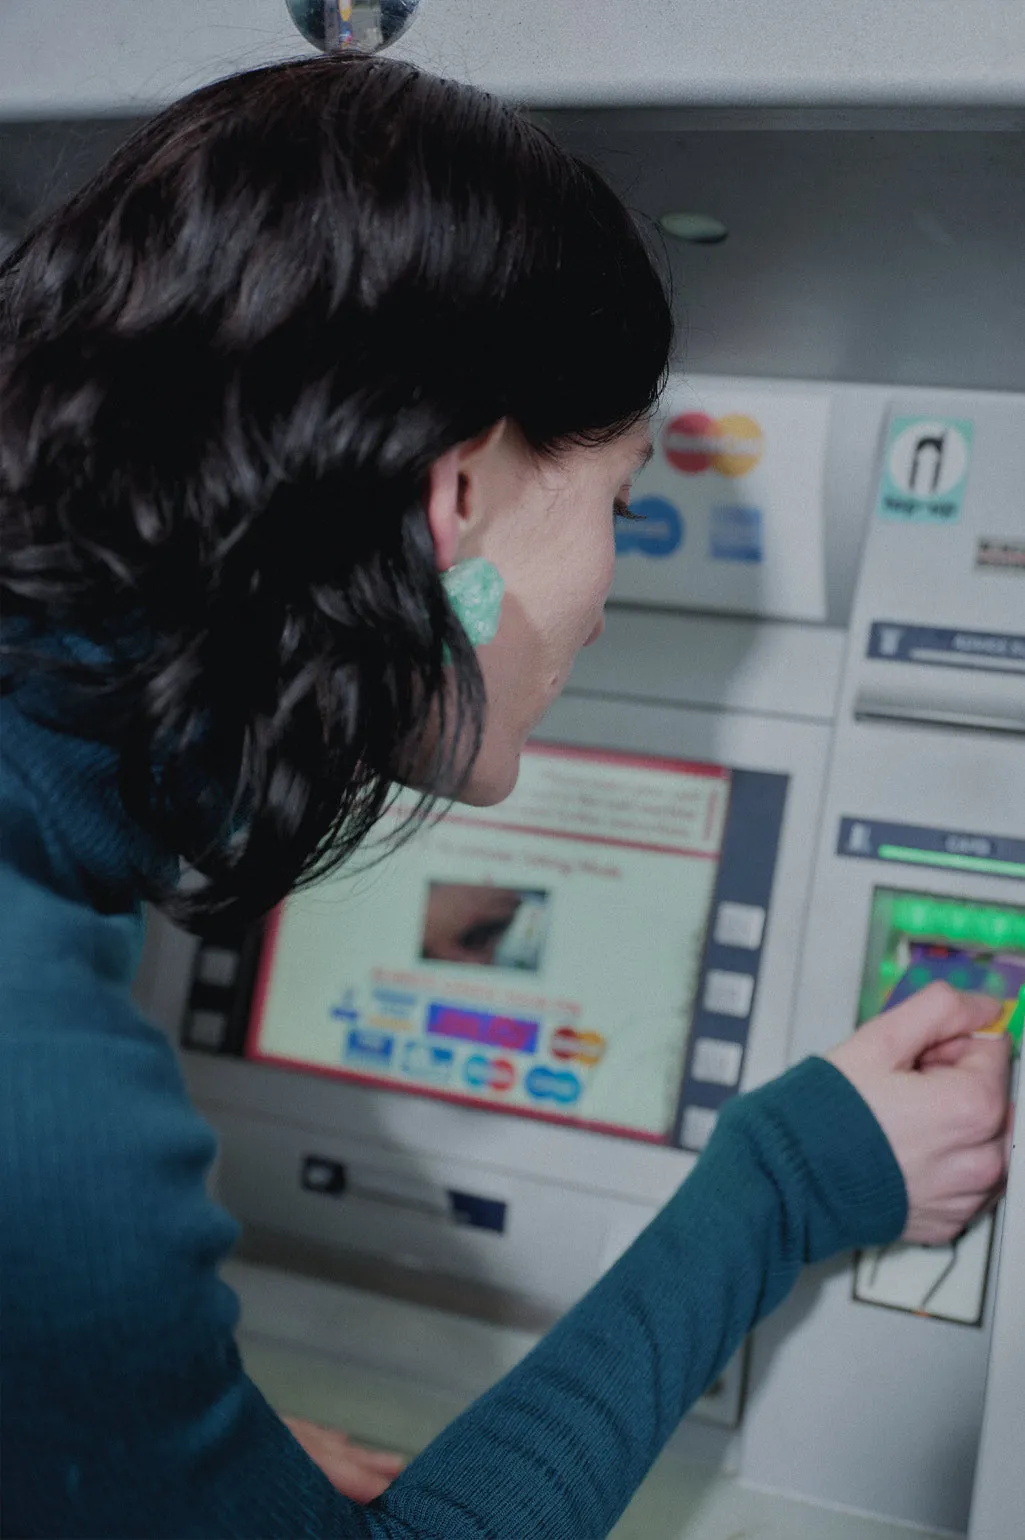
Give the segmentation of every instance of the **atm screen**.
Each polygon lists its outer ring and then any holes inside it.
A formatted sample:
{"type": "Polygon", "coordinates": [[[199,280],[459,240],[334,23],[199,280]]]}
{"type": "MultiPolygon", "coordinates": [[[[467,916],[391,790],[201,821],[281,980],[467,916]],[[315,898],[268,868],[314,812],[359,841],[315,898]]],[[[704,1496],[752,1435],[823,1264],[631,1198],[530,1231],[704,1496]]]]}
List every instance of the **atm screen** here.
{"type": "Polygon", "coordinates": [[[944,980],[956,988],[990,995],[1004,1003],[994,1030],[1009,1030],[1020,1050],[1025,1009],[1025,909],[898,890],[877,889],[873,901],[867,954],[858,1015],[861,1022],[897,1004],[934,980],[944,980]]]}
{"type": "Polygon", "coordinates": [[[755,994],[788,778],[704,763],[535,744],[527,750],[513,797],[494,809],[454,808],[377,864],[332,878],[286,901],[267,924],[239,1048],[245,1057],[381,1088],[440,1098],[654,1142],[701,1148],[723,1102],[739,1088],[755,994]]]}

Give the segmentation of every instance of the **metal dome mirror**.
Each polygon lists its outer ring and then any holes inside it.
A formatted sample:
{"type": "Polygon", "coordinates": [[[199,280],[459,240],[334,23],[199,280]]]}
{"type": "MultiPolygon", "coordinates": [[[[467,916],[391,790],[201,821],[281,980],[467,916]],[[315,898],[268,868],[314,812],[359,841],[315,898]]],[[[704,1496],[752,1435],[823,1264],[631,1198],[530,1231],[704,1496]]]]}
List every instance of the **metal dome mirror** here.
{"type": "Polygon", "coordinates": [[[421,6],[422,0],[286,0],[289,12],[298,29],[308,41],[325,51],[354,47],[369,52],[388,46],[407,30],[421,6]]]}

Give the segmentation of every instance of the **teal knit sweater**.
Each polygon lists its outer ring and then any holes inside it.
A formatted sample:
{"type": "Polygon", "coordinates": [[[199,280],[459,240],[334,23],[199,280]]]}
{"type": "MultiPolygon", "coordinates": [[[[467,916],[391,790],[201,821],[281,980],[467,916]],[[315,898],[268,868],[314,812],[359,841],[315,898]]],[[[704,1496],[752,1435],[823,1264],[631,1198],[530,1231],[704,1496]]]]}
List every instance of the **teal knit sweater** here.
{"type": "Polygon", "coordinates": [[[336,1493],[245,1375],[234,1341],[237,1301],[217,1273],[237,1230],[204,1189],[215,1141],[187,1100],[172,1046],[135,1009],[128,994],[142,938],[137,873],[161,855],[124,819],[107,751],[42,729],[7,702],[0,719],[0,1231],[3,1534],[20,1537],[267,1537],[344,1536],[596,1540],[610,1529],[682,1415],[722,1368],[747,1331],[785,1297],[802,1265],[856,1245],[894,1240],[905,1223],[906,1197],[900,1170],[871,1111],[840,1073],[822,1059],[807,1060],[774,1084],[731,1103],[693,1174],[629,1251],[518,1367],[463,1414],[368,1508],[336,1493]]]}

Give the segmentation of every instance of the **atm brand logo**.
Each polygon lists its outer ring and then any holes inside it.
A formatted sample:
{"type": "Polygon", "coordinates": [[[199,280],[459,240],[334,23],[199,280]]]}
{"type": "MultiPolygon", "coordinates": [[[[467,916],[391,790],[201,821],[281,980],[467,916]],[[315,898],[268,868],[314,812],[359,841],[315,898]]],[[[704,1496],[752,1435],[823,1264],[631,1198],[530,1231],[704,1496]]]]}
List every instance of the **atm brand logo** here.
{"type": "Polygon", "coordinates": [[[755,419],[743,414],[728,414],[718,419],[698,412],[680,414],[667,422],[662,432],[662,444],[666,459],[672,467],[683,474],[696,475],[712,470],[725,477],[738,478],[746,475],[758,465],[764,455],[765,443],[763,430],[755,419]]]}
{"type": "Polygon", "coordinates": [[[559,1060],[593,1066],[600,1062],[605,1050],[606,1044],[604,1037],[599,1033],[591,1031],[579,1031],[570,1027],[561,1027],[554,1032],[551,1040],[550,1051],[553,1057],[559,1060]]]}
{"type": "Polygon", "coordinates": [[[476,1054],[468,1058],[464,1067],[464,1077],[468,1085],[475,1089],[485,1089],[501,1093],[509,1091],[515,1083],[516,1075],[515,1067],[508,1059],[500,1058],[493,1059],[483,1055],[476,1054]]]}

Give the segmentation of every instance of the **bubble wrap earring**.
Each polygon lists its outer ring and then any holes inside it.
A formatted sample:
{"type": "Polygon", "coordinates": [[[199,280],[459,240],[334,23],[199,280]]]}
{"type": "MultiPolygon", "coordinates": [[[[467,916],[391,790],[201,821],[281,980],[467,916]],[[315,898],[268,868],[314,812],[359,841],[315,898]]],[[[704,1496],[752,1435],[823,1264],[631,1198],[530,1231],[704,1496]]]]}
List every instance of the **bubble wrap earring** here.
{"type": "Polygon", "coordinates": [[[484,646],[493,640],[498,630],[505,589],[504,581],[494,564],[483,558],[472,558],[458,563],[442,574],[442,582],[450,605],[474,647],[484,646]]]}

